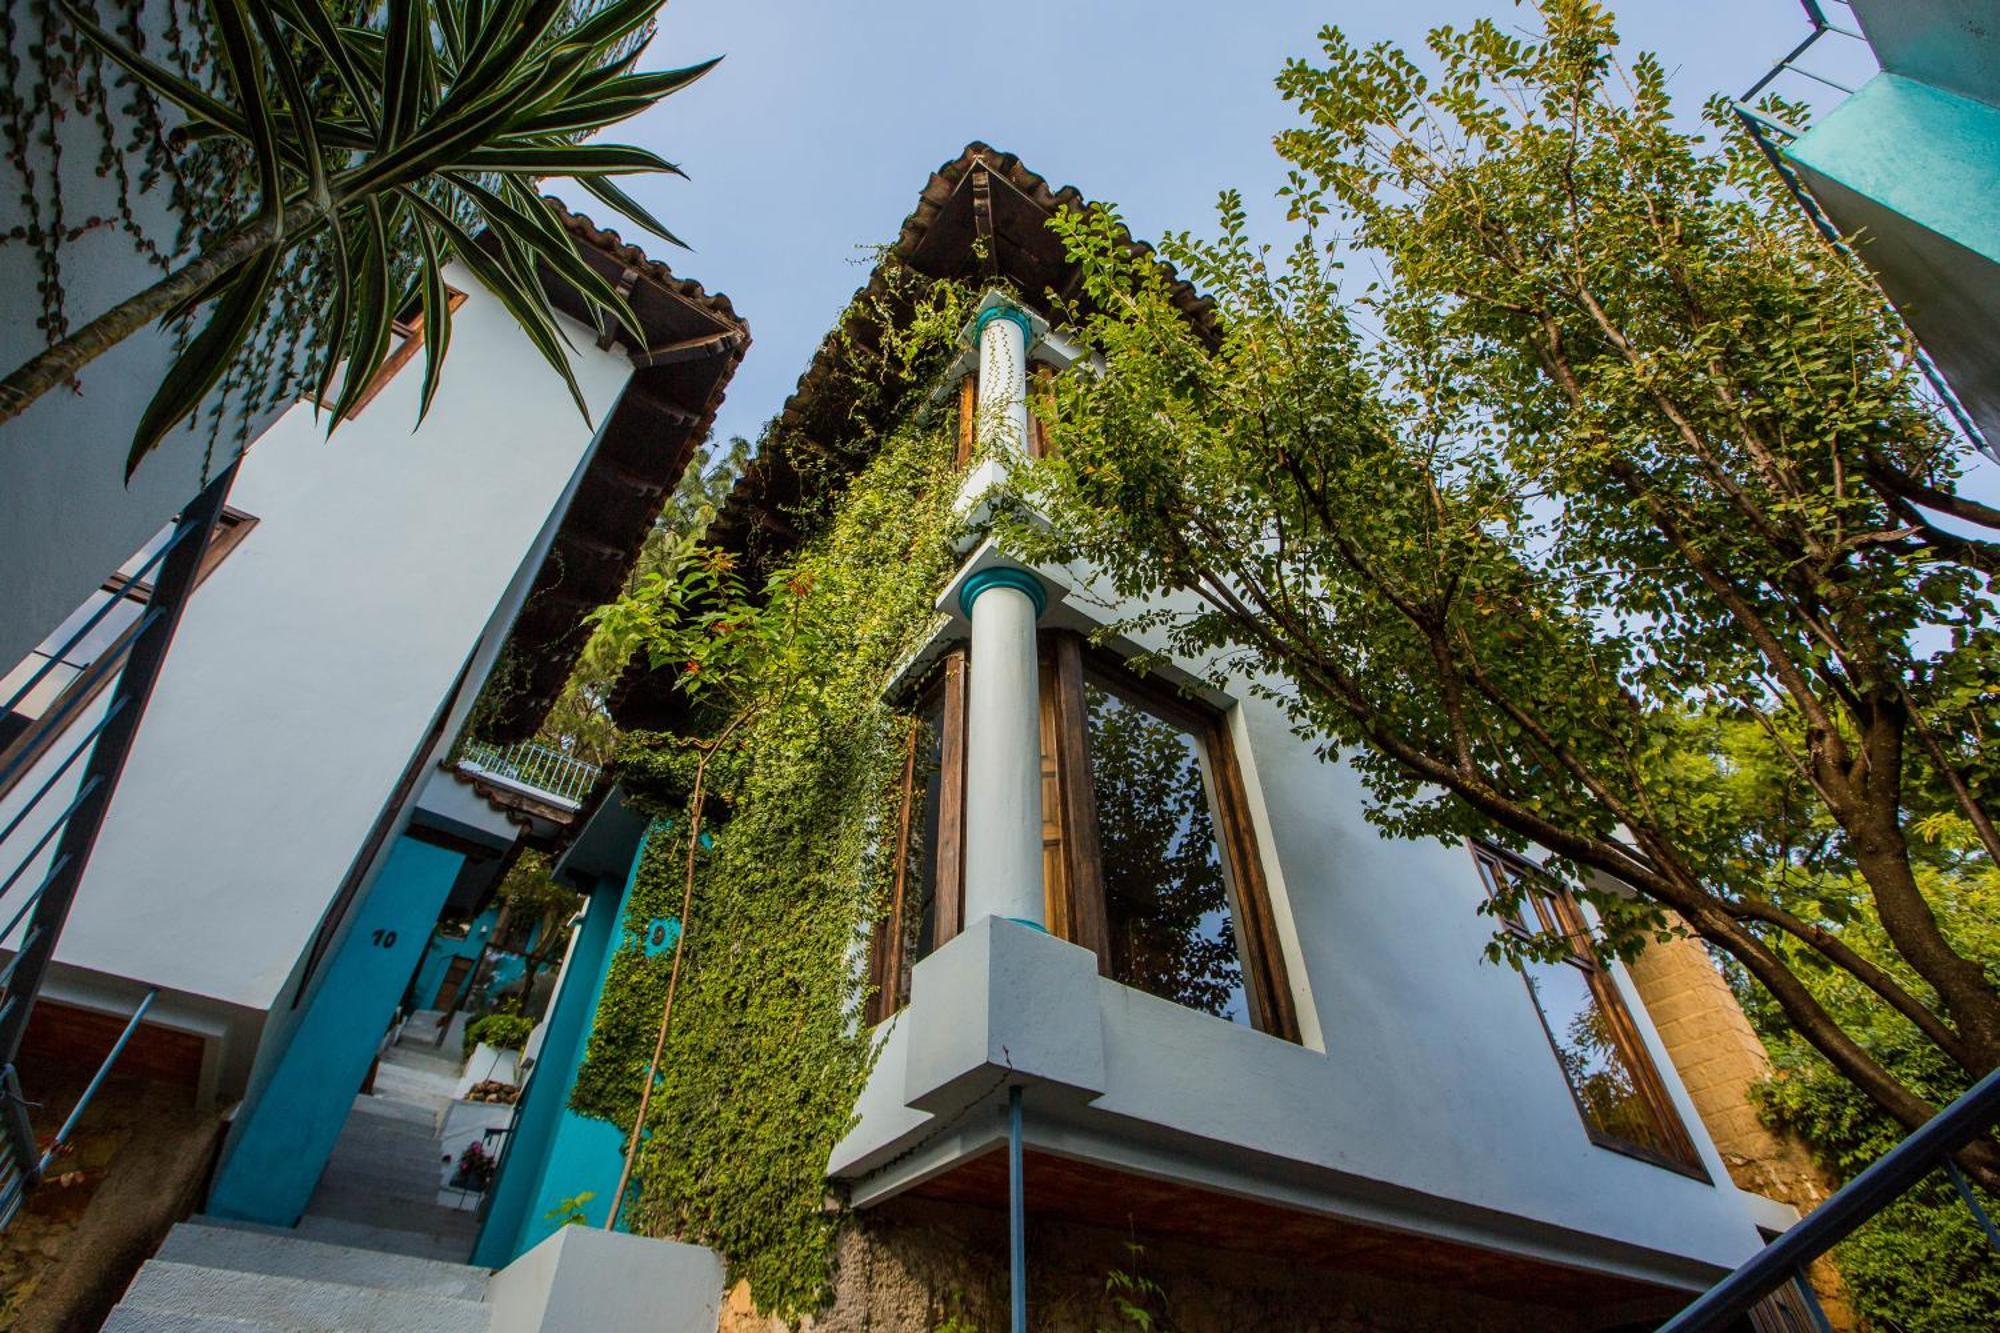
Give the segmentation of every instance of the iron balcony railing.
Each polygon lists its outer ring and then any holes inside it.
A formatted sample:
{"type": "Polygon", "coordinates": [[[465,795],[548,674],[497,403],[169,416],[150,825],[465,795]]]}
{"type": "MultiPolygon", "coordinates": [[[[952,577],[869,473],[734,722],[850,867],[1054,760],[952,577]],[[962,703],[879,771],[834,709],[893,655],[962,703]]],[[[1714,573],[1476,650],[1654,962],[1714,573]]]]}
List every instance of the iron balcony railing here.
{"type": "MultiPolygon", "coordinates": [[[[1832,21],[1822,0],[1799,0],[1810,28],[1806,36],[1732,104],[1732,109],[1815,229],[1864,273],[1870,272],[1784,153],[1784,146],[1801,137],[1804,131],[1754,103],[1790,75],[1850,96],[1857,89],[1810,66],[1803,59],[1830,36],[1855,48],[1866,47],[1866,38],[1858,27],[1832,21]]],[[[1912,338],[1916,360],[1938,404],[1971,444],[2000,460],[2000,441],[1987,441],[1926,350],[1912,338]]],[[[1901,322],[1901,314],[1882,292],[1883,303],[1901,322]]],[[[1843,10],[1851,10],[1850,0],[1829,0],[1843,10]]]]}
{"type": "MultiPolygon", "coordinates": [[[[0,1229],[10,1223],[27,1193],[53,1161],[153,1001],[149,993],[46,1151],[38,1150],[15,1062],[54,951],[185,605],[192,591],[236,471],[232,464],[176,520],[168,536],[127,581],[150,587],[138,618],[93,657],[87,667],[0,757],[0,917],[0,1146],[0,1229]],[[108,685],[102,712],[86,723],[89,709],[108,685]]],[[[60,662],[71,657],[124,600],[113,597],[88,617],[0,705],[0,715],[19,713],[60,662]]]]}
{"type": "Polygon", "coordinates": [[[461,769],[482,774],[571,807],[580,807],[602,773],[600,767],[537,741],[526,741],[503,747],[469,738],[461,744],[457,762],[461,769]]]}
{"type": "Polygon", "coordinates": [[[1908,1137],[1660,1329],[1660,1333],[1706,1333],[1727,1328],[1761,1300],[1787,1284],[1802,1280],[1805,1268],[1935,1170],[1944,1170],[1990,1243],[2000,1250],[2000,1234],[1953,1159],[1953,1154],[1986,1135],[2000,1119],[2000,1070],[1994,1071],[1908,1137]]]}

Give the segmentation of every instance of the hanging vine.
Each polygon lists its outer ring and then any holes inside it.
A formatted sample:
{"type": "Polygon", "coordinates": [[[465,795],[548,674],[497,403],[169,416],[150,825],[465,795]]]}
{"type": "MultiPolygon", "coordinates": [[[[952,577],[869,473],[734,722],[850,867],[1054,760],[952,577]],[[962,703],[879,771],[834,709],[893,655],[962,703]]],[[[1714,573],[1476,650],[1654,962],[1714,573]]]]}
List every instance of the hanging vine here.
{"type": "MultiPolygon", "coordinates": [[[[794,1320],[819,1307],[829,1293],[838,1214],[829,1208],[824,1162],[847,1129],[874,1055],[860,1015],[866,987],[856,959],[889,885],[903,761],[912,723],[882,700],[889,679],[936,627],[935,598],[954,567],[955,424],[920,394],[902,392],[901,402],[924,404],[893,426],[773,588],[761,614],[778,620],[788,649],[728,691],[729,704],[703,709],[694,736],[630,736],[617,763],[625,788],[671,826],[648,843],[627,909],[627,938],[615,957],[571,1105],[632,1133],[656,1047],[661,1050],[623,1216],[633,1230],[706,1244],[722,1252],[762,1309],[794,1320]],[[668,953],[648,958],[639,941],[653,919],[677,919],[688,904],[671,1025],[661,1023],[673,962],[668,953]],[[713,841],[687,839],[692,771],[705,754],[703,819],[713,841]]],[[[970,304],[962,288],[938,286],[912,311],[899,303],[893,334],[852,348],[855,374],[908,391],[948,360],[970,304]]]]}
{"type": "MultiPolygon", "coordinates": [[[[31,252],[38,303],[34,325],[46,344],[68,335],[74,319],[96,313],[71,308],[65,264],[86,236],[116,231],[150,267],[165,272],[233,227],[254,187],[254,166],[224,143],[189,143],[151,93],[89,46],[53,0],[17,0],[0,8],[0,154],[17,221],[0,234],[0,247],[19,246],[31,252]],[[85,154],[92,163],[87,181],[76,163],[85,154]]],[[[265,414],[298,398],[308,370],[306,340],[330,294],[332,280],[321,244],[306,244],[290,257],[271,294],[264,319],[206,402],[209,453],[203,471],[205,480],[218,443],[233,457],[265,414]]],[[[215,90],[219,76],[207,8],[197,0],[93,1],[82,6],[136,49],[164,57],[181,76],[202,89],[215,90]]],[[[307,65],[302,72],[314,93],[330,107],[337,95],[328,71],[307,65]]],[[[341,23],[364,23],[374,7],[364,0],[328,5],[341,23]]],[[[183,342],[191,331],[183,325],[174,332],[183,342]]]]}

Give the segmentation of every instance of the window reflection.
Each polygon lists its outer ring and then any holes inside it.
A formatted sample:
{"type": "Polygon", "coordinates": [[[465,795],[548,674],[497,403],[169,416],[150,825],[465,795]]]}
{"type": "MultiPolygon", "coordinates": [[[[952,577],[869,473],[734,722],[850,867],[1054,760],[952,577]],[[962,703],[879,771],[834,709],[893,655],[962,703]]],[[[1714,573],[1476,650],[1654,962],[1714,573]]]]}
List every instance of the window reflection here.
{"type": "Polygon", "coordinates": [[[1200,745],[1191,732],[1094,683],[1085,683],[1085,705],[1104,888],[1110,969],[1113,979],[1163,998],[1246,1025],[1250,1022],[1242,963],[1200,745]]]}
{"type": "Polygon", "coordinates": [[[1573,963],[1528,963],[1525,970],[1530,987],[1542,1011],[1561,1066],[1587,1124],[1607,1136],[1669,1157],[1677,1153],[1652,1111],[1606,1011],[1594,991],[1591,978],[1573,963]]]}
{"type": "Polygon", "coordinates": [[[1562,936],[1566,955],[1549,962],[1523,958],[1522,970],[1581,1116],[1596,1141],[1691,1171],[1700,1171],[1699,1158],[1670,1103],[1611,978],[1595,956],[1580,908],[1564,886],[1521,860],[1482,846],[1473,851],[1485,889],[1498,901],[1516,892],[1519,900],[1503,918],[1520,938],[1562,936]]]}
{"type": "Polygon", "coordinates": [[[909,1002],[913,965],[932,952],[936,944],[936,909],[940,866],[935,850],[939,837],[943,782],[941,778],[944,747],[944,699],[941,691],[934,691],[919,716],[920,734],[913,778],[914,811],[904,866],[904,902],[895,926],[901,933],[898,973],[895,982],[895,1009],[909,1002]]]}

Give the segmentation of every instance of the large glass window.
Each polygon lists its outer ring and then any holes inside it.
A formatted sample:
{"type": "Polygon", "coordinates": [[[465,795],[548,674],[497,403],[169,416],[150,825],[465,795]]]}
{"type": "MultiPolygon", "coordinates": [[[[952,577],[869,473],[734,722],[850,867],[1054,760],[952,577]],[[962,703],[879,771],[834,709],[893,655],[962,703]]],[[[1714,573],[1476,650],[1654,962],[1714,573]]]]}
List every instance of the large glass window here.
{"type": "Polygon", "coordinates": [[[1474,854],[1486,891],[1498,902],[1518,901],[1518,909],[1502,915],[1508,930],[1523,938],[1561,939],[1565,953],[1553,961],[1524,961],[1522,971],[1564,1076],[1593,1141],[1705,1178],[1697,1153],[1668,1096],[1611,975],[1596,956],[1580,906],[1562,884],[1525,861],[1494,848],[1475,845],[1474,854]]]}
{"type": "MultiPolygon", "coordinates": [[[[1048,930],[1097,953],[1101,972],[1115,981],[1222,1018],[1296,1041],[1296,1021],[1227,733],[1213,712],[1091,653],[1074,633],[1046,634],[1041,689],[1043,879],[1048,930]]],[[[898,837],[906,855],[874,942],[872,1018],[880,1020],[907,1002],[910,965],[958,932],[962,910],[963,656],[948,660],[942,679],[922,698],[898,837]]]]}
{"type": "Polygon", "coordinates": [[[879,1021],[909,1002],[913,966],[957,931],[960,799],[964,657],[959,653],[948,658],[921,699],[914,717],[905,764],[889,901],[872,943],[869,1021],[879,1021]]]}
{"type": "Polygon", "coordinates": [[[1211,792],[1212,784],[1200,739],[1193,731],[1092,680],[1085,681],[1084,697],[1101,862],[1110,976],[1126,985],[1240,1023],[1250,1023],[1248,996],[1211,792]]]}

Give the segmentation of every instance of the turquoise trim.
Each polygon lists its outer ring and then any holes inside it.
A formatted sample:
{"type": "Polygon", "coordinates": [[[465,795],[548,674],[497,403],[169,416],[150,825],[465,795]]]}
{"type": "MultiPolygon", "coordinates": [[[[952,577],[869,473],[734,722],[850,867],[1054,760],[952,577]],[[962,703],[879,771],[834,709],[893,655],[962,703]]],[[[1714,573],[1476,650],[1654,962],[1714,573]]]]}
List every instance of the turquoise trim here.
{"type": "Polygon", "coordinates": [[[275,1055],[272,1074],[235,1116],[205,1211],[214,1216],[283,1227],[293,1227],[313,1193],[406,986],[410,980],[465,857],[461,854],[405,835],[398,839],[362,900],[283,1049],[275,1055]]]}
{"type": "Polygon", "coordinates": [[[502,1268],[556,1231],[555,1213],[563,1201],[589,1191],[595,1196],[585,1207],[589,1225],[601,1226],[623,1164],[624,1136],[613,1124],[581,1115],[568,1105],[612,962],[631,925],[624,919],[648,841],[666,825],[654,822],[640,839],[623,880],[605,879],[596,883],[546,1026],[540,1054],[524,1087],[472,1259],[481,1267],[502,1268]]]}
{"type": "Polygon", "coordinates": [[[1004,919],[1047,935],[1046,927],[1042,924],[1028,919],[1008,917],[1004,919]]]}
{"type": "Polygon", "coordinates": [[[1032,346],[1035,338],[1032,322],[1027,313],[1019,307],[1008,304],[989,306],[977,315],[974,322],[973,339],[975,346],[981,341],[985,328],[996,319],[1005,319],[1011,321],[1021,330],[1025,346],[1032,346]]]}
{"type": "Polygon", "coordinates": [[[1026,594],[1033,604],[1037,620],[1046,612],[1048,599],[1045,587],[1037,577],[1026,570],[1009,566],[996,566],[978,571],[967,578],[961,586],[958,600],[962,612],[969,618],[975,601],[980,594],[992,587],[1013,588],[1026,594]]]}

